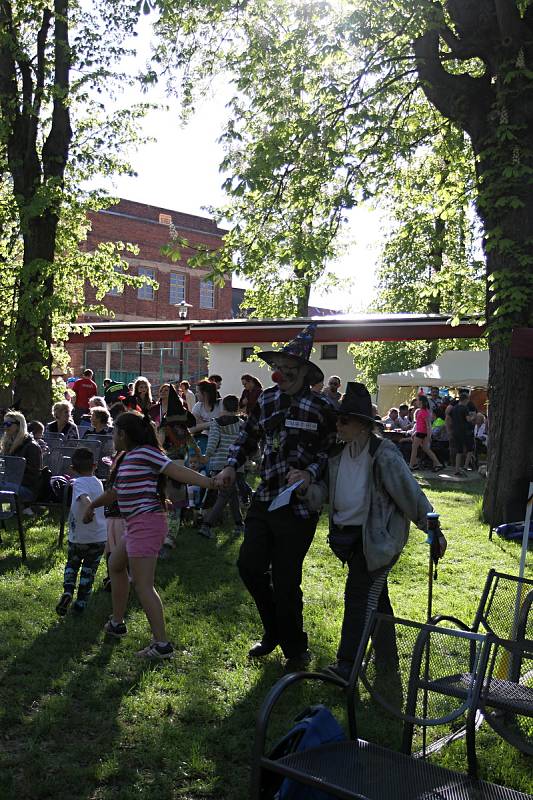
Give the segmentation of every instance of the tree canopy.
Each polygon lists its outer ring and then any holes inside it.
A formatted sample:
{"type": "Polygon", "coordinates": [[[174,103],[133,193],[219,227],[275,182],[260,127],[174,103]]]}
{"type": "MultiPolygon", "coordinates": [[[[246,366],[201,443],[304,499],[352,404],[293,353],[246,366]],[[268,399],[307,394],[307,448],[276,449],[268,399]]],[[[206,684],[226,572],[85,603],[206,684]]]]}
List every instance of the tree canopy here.
{"type": "Polygon", "coordinates": [[[26,411],[42,415],[48,414],[52,363],[59,355],[70,325],[85,308],[84,291],[85,279],[97,286],[100,299],[109,286],[131,279],[114,271],[121,259],[120,246],[103,245],[92,254],[79,247],[87,232],[87,211],[100,209],[106,201],[102,192],[82,189],[85,182],[94,175],[130,169],[122,156],[123,148],[137,138],[136,120],[146,107],[108,109],[111,87],[127,80],[116,68],[117,62],[129,53],[124,43],[133,33],[139,7],[125,0],[96,0],[89,6],[76,0],[36,0],[30,3],[0,1],[0,216],[2,223],[0,255],[7,267],[3,273],[4,302],[0,314],[0,380],[4,385],[15,379],[15,400],[26,411]]]}
{"type": "MultiPolygon", "coordinates": [[[[492,523],[516,513],[523,498],[525,476],[533,454],[526,418],[517,423],[506,386],[513,385],[526,406],[533,392],[533,363],[509,358],[509,334],[513,327],[531,325],[533,310],[533,240],[530,234],[533,211],[531,187],[533,118],[533,6],[529,0],[395,0],[377,5],[367,0],[347,4],[319,2],[294,5],[279,1],[191,3],[187,0],[159,0],[157,63],[182,68],[183,97],[190,105],[195,89],[207,75],[225,68],[235,81],[236,92],[226,133],[227,155],[223,167],[231,173],[226,187],[232,199],[227,214],[234,222],[226,253],[220,253],[219,267],[226,268],[228,253],[245,272],[263,266],[273,271],[289,263],[306,265],[314,276],[334,249],[335,235],[346,210],[366,197],[389,193],[399,169],[430,152],[445,129],[452,139],[463,139],[459,149],[471,166],[471,191],[483,228],[490,352],[491,441],[485,511],[492,523]]],[[[433,215],[431,257],[434,265],[442,256],[442,237],[451,235],[453,189],[433,215]]],[[[455,271],[441,269],[432,287],[439,301],[454,294],[455,271]]],[[[453,183],[454,160],[447,160],[431,175],[444,194],[453,183]]],[[[461,249],[458,268],[463,269],[465,243],[455,238],[461,249]]],[[[468,195],[455,206],[465,210],[468,195]]]]}

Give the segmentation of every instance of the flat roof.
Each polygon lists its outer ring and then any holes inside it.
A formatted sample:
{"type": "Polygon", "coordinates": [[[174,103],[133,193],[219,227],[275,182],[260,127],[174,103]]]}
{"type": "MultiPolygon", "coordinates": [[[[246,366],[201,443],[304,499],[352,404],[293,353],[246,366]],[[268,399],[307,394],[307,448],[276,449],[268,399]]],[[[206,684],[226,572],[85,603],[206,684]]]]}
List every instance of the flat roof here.
{"type": "Polygon", "coordinates": [[[485,332],[485,325],[480,316],[462,320],[456,325],[452,325],[449,315],[427,314],[377,314],[355,315],[338,315],[283,319],[165,320],[144,320],[80,322],[90,333],[71,332],[68,343],[110,342],[199,341],[211,344],[238,343],[247,344],[278,341],[283,342],[288,341],[313,320],[318,323],[314,342],[400,341],[426,339],[481,338],[485,332]]]}

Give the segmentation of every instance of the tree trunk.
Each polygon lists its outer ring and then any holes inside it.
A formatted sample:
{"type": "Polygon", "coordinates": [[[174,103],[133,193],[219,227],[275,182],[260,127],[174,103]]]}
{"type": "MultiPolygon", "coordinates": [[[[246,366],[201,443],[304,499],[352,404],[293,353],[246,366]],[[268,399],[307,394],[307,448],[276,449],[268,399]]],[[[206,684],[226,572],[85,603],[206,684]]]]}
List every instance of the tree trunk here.
{"type": "Polygon", "coordinates": [[[486,519],[492,525],[523,520],[527,501],[528,471],[533,463],[533,434],[531,428],[531,410],[533,403],[533,359],[528,360],[511,357],[508,343],[490,341],[489,393],[489,424],[488,477],[483,500],[483,512],[486,519]]]}
{"type": "Polygon", "coordinates": [[[45,421],[50,417],[52,357],[51,351],[52,334],[51,302],[53,295],[53,265],[58,218],[51,211],[29,220],[28,229],[24,237],[24,252],[22,272],[20,278],[16,327],[16,339],[21,356],[16,364],[14,404],[29,418],[35,418],[45,421]]]}

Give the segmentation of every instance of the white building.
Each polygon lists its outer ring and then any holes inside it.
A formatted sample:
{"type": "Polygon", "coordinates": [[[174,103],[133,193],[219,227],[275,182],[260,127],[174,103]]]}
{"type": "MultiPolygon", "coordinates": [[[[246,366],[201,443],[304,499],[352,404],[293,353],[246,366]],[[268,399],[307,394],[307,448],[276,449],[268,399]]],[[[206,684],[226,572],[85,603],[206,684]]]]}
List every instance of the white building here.
{"type": "MultiPolygon", "coordinates": [[[[240,343],[221,343],[208,345],[209,374],[220,374],[223,378],[222,395],[233,394],[240,396],[242,391],[241,376],[246,373],[250,374],[257,378],[265,388],[272,385],[271,374],[271,368],[261,360],[248,360],[253,353],[256,347],[260,350],[266,350],[271,349],[271,345],[264,343],[250,343],[244,344],[240,343]]],[[[348,353],[349,342],[320,342],[315,345],[311,360],[324,372],[325,382],[331,374],[341,377],[341,392],[344,392],[347,381],[354,381],[356,373],[352,355],[348,353]]]]}

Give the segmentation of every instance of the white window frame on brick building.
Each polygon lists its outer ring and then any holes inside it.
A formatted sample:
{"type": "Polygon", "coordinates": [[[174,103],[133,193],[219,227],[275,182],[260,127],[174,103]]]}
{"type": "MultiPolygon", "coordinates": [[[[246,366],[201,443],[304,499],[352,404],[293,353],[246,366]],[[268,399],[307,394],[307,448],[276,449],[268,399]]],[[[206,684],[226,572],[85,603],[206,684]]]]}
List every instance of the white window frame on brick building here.
{"type": "Polygon", "coordinates": [[[184,273],[172,272],[170,273],[169,292],[169,305],[175,305],[180,302],[185,301],[186,285],[186,277],[184,273]]]}
{"type": "MultiPolygon", "coordinates": [[[[121,296],[124,290],[122,286],[113,286],[105,293],[110,296],[121,296]]],[[[114,266],[114,271],[119,274],[123,274],[123,269],[122,265],[118,264],[114,266]]]]}
{"type": "Polygon", "coordinates": [[[200,308],[209,309],[215,308],[215,289],[214,284],[212,280],[204,280],[200,282],[200,308]]]}
{"type": "MultiPolygon", "coordinates": [[[[137,298],[141,300],[154,300],[155,294],[153,286],[146,284],[141,285],[143,286],[138,287],[137,298]]],[[[138,267],[138,273],[139,277],[144,276],[148,277],[155,280],[156,276],[156,272],[155,269],[146,267],[138,267]]]]}

